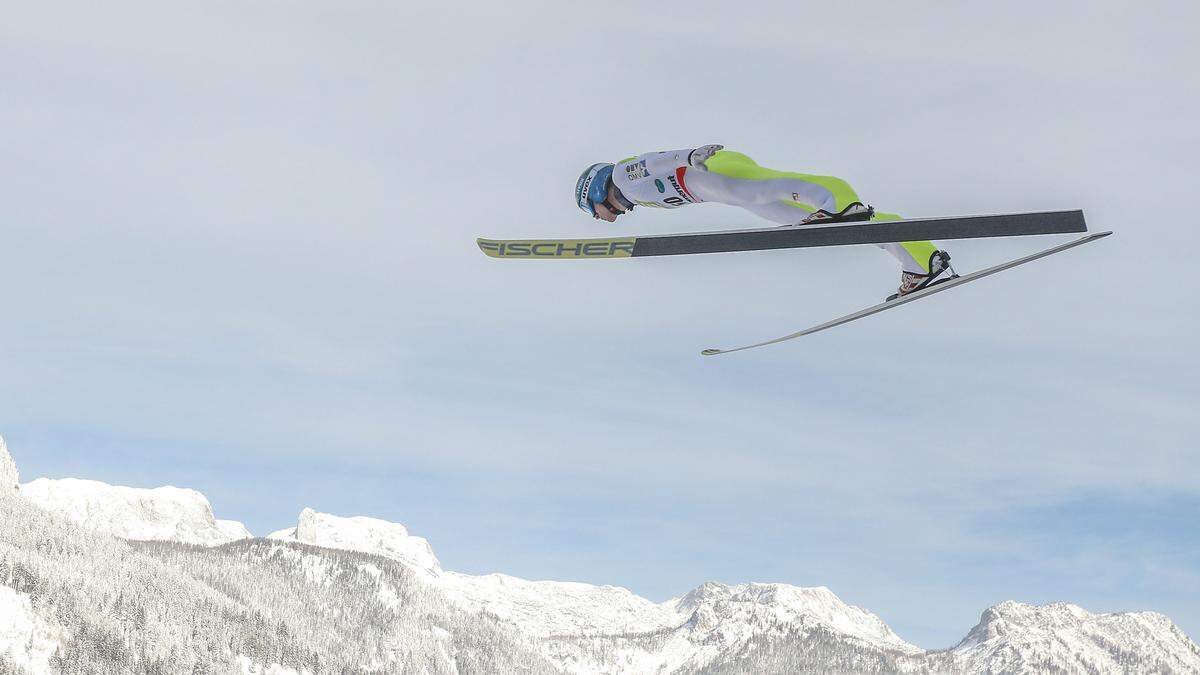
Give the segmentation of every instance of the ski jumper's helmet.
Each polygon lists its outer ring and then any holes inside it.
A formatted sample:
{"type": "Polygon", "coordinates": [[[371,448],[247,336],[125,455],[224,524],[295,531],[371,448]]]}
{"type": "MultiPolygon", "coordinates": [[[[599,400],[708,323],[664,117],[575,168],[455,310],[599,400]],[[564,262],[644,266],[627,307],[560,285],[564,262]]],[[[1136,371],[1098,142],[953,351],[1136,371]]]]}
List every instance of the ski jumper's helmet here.
{"type": "Polygon", "coordinates": [[[576,202],[580,209],[595,217],[596,213],[594,203],[605,201],[614,166],[610,163],[597,163],[589,167],[581,175],[578,180],[575,191],[576,202]]]}

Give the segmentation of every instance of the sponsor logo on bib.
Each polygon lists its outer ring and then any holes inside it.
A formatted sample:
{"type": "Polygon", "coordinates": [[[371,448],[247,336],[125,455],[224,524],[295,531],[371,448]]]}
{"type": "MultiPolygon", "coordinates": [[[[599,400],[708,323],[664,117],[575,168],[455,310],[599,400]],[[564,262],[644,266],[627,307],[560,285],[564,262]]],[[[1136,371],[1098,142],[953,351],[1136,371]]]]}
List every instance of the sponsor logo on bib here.
{"type": "Polygon", "coordinates": [[[669,203],[682,203],[685,201],[691,203],[695,201],[688,191],[684,188],[676,178],[676,176],[668,175],[667,178],[676,192],[683,199],[675,198],[669,198],[665,200],[669,203]]]}

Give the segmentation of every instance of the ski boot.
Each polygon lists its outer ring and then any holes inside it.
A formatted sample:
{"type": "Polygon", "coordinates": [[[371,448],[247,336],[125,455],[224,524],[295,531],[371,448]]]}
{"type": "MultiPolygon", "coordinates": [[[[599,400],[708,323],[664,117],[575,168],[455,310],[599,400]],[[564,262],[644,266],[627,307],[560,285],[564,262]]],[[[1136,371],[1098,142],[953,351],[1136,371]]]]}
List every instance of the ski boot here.
{"type": "Polygon", "coordinates": [[[873,217],[875,212],[873,207],[856,201],[848,205],[839,212],[833,213],[824,209],[820,209],[812,213],[801,221],[798,225],[827,224],[849,222],[868,221],[873,217]]]}
{"type": "Polygon", "coordinates": [[[955,278],[959,276],[950,265],[950,255],[946,252],[938,250],[931,254],[928,264],[929,273],[924,274],[902,271],[901,283],[898,292],[887,297],[886,301],[891,301],[908,294],[955,278]]]}

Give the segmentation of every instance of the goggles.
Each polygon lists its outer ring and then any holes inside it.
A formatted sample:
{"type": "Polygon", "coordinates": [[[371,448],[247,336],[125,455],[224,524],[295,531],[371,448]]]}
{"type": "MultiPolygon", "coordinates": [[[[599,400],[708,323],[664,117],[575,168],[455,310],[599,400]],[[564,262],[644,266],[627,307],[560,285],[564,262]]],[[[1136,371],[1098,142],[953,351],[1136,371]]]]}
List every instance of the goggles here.
{"type": "MultiPolygon", "coordinates": [[[[624,197],[623,193],[619,189],[614,186],[613,191],[614,201],[621,206],[624,212],[629,212],[634,208],[634,204],[624,197]]],[[[607,199],[607,190],[604,197],[591,203],[593,217],[598,217],[595,212],[595,205],[602,203],[611,211],[619,213],[607,199]]]]}

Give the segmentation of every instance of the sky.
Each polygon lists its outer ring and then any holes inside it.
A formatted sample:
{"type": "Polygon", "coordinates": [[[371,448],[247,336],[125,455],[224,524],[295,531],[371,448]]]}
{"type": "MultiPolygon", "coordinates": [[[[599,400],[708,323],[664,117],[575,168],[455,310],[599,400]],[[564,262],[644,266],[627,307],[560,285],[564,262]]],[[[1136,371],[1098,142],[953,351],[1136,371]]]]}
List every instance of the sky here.
{"type": "MultiPolygon", "coordinates": [[[[447,570],[618,585],[660,602],[707,581],[820,585],[882,617],[903,639],[933,649],[961,640],[987,606],[1006,600],[1076,603],[1093,612],[1157,610],[1200,638],[1200,375],[1193,209],[1200,142],[1195,3],[607,3],[130,3],[95,6],[26,3],[8,8],[0,34],[0,424],[23,477],[81,477],[143,488],[172,484],[205,492],[219,517],[243,521],[258,535],[293,525],[301,508],[399,521],[430,541],[447,570]],[[581,237],[756,227],[754,216],[720,204],[637,212],[609,226],[580,214],[568,192],[589,163],[711,143],[745,152],[769,168],[842,176],[879,209],[915,217],[1083,208],[1091,229],[1115,236],[869,319],[778,346],[707,359],[697,352],[789,333],[880,301],[899,283],[895,262],[873,246],[622,260],[551,262],[489,260],[474,238],[581,237]]],[[[961,273],[1069,240],[1060,236],[945,242],[961,273]]]]}

